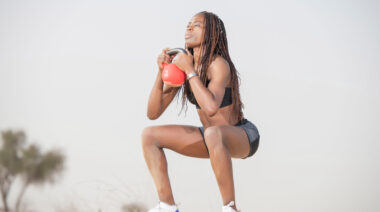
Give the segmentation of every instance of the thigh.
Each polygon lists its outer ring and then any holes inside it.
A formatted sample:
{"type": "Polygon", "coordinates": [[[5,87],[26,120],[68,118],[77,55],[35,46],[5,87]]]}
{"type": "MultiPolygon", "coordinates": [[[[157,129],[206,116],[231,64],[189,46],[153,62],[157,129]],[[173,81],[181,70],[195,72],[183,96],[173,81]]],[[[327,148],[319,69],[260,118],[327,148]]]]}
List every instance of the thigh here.
{"type": "Polygon", "coordinates": [[[209,156],[201,134],[198,127],[186,125],[160,125],[156,126],[150,126],[144,129],[144,133],[149,135],[153,140],[156,145],[161,148],[165,148],[170,149],[176,152],[187,156],[201,158],[209,158],[209,156]]]}
{"type": "MultiPolygon", "coordinates": [[[[207,139],[208,136],[221,135],[222,137],[220,141],[215,140],[212,142],[222,142],[223,144],[228,150],[232,158],[242,158],[246,157],[249,153],[250,152],[250,148],[249,139],[244,129],[240,127],[236,126],[226,125],[222,125],[220,126],[214,126],[210,127],[205,130],[205,137],[209,150],[210,148],[209,144],[210,145],[212,145],[207,139]]],[[[212,140],[214,139],[209,139],[212,140]]]]}

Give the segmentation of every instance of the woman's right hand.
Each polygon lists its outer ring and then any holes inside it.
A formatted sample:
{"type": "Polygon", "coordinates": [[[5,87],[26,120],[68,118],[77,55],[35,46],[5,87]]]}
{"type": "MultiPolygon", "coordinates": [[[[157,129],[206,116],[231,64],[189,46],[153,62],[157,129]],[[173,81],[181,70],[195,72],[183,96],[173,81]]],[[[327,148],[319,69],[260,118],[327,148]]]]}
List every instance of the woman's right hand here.
{"type": "Polygon", "coordinates": [[[164,49],[163,49],[161,54],[159,55],[157,59],[157,63],[159,67],[159,70],[162,71],[163,69],[163,64],[162,64],[163,62],[167,63],[171,63],[171,61],[174,57],[174,55],[170,56],[165,52],[171,49],[170,48],[166,48],[164,49]]]}

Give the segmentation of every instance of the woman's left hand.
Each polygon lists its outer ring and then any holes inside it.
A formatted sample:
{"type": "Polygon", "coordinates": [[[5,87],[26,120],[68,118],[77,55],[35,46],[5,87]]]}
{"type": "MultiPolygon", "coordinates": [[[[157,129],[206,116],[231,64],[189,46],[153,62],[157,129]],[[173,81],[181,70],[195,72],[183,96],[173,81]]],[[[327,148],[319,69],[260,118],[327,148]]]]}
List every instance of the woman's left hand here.
{"type": "Polygon", "coordinates": [[[172,63],[175,63],[177,66],[179,68],[187,74],[188,74],[194,71],[193,58],[193,57],[190,52],[189,52],[186,48],[187,54],[180,52],[182,53],[178,53],[175,59],[172,63]]]}

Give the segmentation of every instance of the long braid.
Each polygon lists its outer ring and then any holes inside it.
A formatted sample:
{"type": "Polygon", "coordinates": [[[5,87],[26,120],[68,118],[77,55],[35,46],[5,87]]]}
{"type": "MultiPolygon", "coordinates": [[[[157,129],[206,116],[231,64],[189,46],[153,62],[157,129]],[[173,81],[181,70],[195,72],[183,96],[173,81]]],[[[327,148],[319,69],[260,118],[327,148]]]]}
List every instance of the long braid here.
{"type": "MultiPolygon", "coordinates": [[[[206,87],[207,75],[207,70],[209,66],[212,62],[218,55],[224,58],[228,62],[230,69],[231,80],[232,88],[233,111],[237,113],[239,121],[244,118],[242,110],[244,106],[241,100],[240,95],[239,89],[240,83],[240,79],[239,74],[234,65],[230,57],[228,49],[228,44],[227,39],[226,32],[223,21],[216,15],[210,12],[203,11],[198,14],[204,14],[205,26],[203,37],[203,41],[201,44],[201,50],[199,67],[195,67],[197,71],[200,68],[200,79],[206,87]]],[[[191,93],[190,86],[187,80],[181,88],[182,92],[182,108],[180,114],[182,110],[186,104],[186,112],[187,110],[187,100],[191,93]]],[[[189,51],[193,54],[193,49],[189,48],[189,51]]]]}

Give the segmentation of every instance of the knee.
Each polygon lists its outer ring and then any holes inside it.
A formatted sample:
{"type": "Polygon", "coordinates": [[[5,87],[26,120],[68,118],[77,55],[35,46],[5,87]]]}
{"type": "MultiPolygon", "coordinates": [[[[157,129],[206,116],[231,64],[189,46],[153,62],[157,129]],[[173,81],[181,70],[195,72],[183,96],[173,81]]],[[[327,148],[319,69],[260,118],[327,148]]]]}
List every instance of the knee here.
{"type": "Polygon", "coordinates": [[[143,147],[146,146],[153,145],[154,143],[154,134],[155,128],[153,126],[150,126],[146,127],[142,130],[141,135],[141,142],[143,147]]]}
{"type": "Polygon", "coordinates": [[[213,149],[219,147],[224,147],[224,146],[221,127],[217,126],[213,126],[206,128],[204,134],[205,141],[209,149],[213,149]]]}

